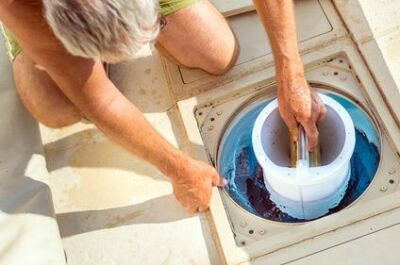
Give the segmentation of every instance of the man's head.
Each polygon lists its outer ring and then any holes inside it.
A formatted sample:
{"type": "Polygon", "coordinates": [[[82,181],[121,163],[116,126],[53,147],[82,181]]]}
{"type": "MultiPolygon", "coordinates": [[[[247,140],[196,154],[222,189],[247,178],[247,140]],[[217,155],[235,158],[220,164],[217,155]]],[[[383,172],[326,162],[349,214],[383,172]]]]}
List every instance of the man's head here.
{"type": "Polygon", "coordinates": [[[137,52],[157,37],[159,31],[158,12],[158,0],[44,0],[47,20],[55,34],[59,38],[66,48],[71,54],[88,58],[100,59],[111,63],[131,59],[137,57],[137,52]]]}

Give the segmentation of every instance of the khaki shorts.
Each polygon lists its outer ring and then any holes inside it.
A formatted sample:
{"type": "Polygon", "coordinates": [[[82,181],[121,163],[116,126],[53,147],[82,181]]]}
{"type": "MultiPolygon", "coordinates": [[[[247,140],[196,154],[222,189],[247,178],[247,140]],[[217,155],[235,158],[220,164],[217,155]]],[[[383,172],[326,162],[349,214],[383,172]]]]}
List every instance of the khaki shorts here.
{"type": "Polygon", "coordinates": [[[162,16],[166,16],[171,14],[177,11],[193,4],[201,0],[159,0],[160,12],[160,13],[162,16]]]}
{"type": "Polygon", "coordinates": [[[21,53],[22,50],[18,43],[8,30],[0,23],[0,30],[1,36],[3,40],[7,53],[8,56],[11,62],[15,59],[18,54],[21,53]]]}
{"type": "MultiPolygon", "coordinates": [[[[177,11],[193,4],[201,0],[159,0],[160,12],[160,16],[167,16],[177,11]]],[[[0,30],[10,61],[13,61],[16,57],[22,50],[18,43],[9,31],[0,23],[0,30]]]]}

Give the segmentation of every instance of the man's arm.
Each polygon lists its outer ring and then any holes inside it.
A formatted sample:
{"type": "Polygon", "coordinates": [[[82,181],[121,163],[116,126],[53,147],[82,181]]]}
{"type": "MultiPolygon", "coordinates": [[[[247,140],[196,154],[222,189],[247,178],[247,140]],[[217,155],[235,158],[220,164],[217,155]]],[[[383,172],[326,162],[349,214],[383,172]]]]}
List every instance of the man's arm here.
{"type": "Polygon", "coordinates": [[[273,52],[276,69],[276,77],[278,85],[278,93],[279,109],[282,117],[289,129],[295,140],[298,136],[298,126],[299,122],[304,128],[309,138],[309,149],[314,148],[318,140],[318,132],[316,123],[322,119],[325,113],[325,107],[321,102],[317,94],[312,93],[305,79],[303,65],[299,53],[297,42],[293,0],[253,0],[255,6],[260,19],[268,34],[273,52]]]}
{"type": "Polygon", "coordinates": [[[221,185],[219,176],[213,168],[203,163],[192,159],[173,147],[155,130],[150,125],[139,110],[123,96],[107,77],[103,68],[101,62],[73,56],[69,54],[55,37],[42,16],[41,1],[9,1],[7,5],[4,1],[0,5],[0,19],[13,33],[23,49],[24,53],[47,70],[49,75],[57,84],[70,101],[74,103],[79,110],[94,123],[108,136],[132,153],[148,161],[154,165],[163,173],[170,178],[173,184],[175,194],[186,209],[191,212],[207,209],[210,198],[212,185],[221,185]]]}

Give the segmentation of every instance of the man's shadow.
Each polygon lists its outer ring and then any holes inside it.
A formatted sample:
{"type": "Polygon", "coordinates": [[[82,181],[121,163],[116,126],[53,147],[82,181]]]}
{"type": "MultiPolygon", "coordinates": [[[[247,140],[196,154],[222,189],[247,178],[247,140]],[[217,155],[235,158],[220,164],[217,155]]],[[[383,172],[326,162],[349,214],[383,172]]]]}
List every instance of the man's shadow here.
{"type": "Polygon", "coordinates": [[[158,197],[136,204],[122,207],[98,210],[93,210],[77,212],[73,212],[57,214],[57,219],[62,237],[68,237],[97,230],[109,229],[117,227],[139,224],[166,223],[178,221],[184,219],[192,217],[184,211],[172,194],[169,194],[158,197]]]}

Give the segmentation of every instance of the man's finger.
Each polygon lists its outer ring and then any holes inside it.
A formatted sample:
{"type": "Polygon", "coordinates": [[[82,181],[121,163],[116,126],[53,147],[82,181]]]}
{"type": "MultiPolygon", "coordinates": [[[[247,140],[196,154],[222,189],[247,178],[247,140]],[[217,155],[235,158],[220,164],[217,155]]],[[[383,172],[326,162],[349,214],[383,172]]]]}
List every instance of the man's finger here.
{"type": "Polygon", "coordinates": [[[213,186],[224,187],[228,183],[226,179],[222,177],[219,176],[217,172],[216,171],[213,177],[213,181],[212,182],[213,186]]]}
{"type": "Polygon", "coordinates": [[[298,139],[298,133],[299,135],[298,128],[298,123],[294,117],[292,115],[292,117],[284,119],[285,122],[288,128],[288,129],[292,136],[294,141],[297,141],[298,139]]]}
{"type": "Polygon", "coordinates": [[[326,108],[324,104],[320,104],[319,115],[317,121],[317,123],[321,123],[325,117],[326,115],[326,108]]]}
{"type": "Polygon", "coordinates": [[[315,123],[313,122],[309,122],[304,125],[303,123],[303,127],[306,133],[308,140],[308,150],[311,151],[316,147],[318,143],[318,139],[319,135],[318,130],[315,123]]]}
{"type": "Polygon", "coordinates": [[[312,92],[313,104],[312,110],[313,108],[317,114],[317,115],[313,117],[316,117],[316,122],[319,123],[323,120],[325,116],[326,110],[325,106],[320,96],[316,92],[312,92]]]}
{"type": "Polygon", "coordinates": [[[183,207],[187,213],[192,214],[196,213],[198,210],[198,206],[194,205],[190,205],[192,206],[183,206],[183,207]]]}
{"type": "Polygon", "coordinates": [[[205,206],[200,206],[198,209],[199,212],[204,212],[208,210],[209,206],[207,205],[203,205],[205,206]]]}

